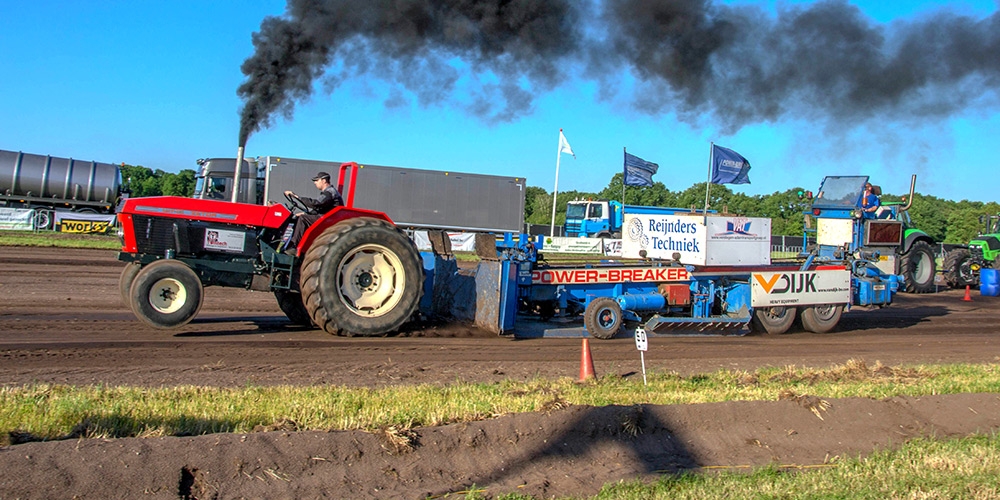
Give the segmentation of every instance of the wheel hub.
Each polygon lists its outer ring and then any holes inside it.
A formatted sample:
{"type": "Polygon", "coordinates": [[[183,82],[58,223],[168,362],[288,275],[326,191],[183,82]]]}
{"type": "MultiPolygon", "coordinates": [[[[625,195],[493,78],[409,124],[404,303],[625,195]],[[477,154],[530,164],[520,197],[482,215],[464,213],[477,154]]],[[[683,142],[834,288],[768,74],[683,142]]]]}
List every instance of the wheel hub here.
{"type": "Polygon", "coordinates": [[[159,280],[150,288],[149,297],[149,304],[157,311],[164,314],[170,314],[176,312],[182,308],[187,299],[187,291],[178,279],[170,278],[164,278],[159,280]]]}

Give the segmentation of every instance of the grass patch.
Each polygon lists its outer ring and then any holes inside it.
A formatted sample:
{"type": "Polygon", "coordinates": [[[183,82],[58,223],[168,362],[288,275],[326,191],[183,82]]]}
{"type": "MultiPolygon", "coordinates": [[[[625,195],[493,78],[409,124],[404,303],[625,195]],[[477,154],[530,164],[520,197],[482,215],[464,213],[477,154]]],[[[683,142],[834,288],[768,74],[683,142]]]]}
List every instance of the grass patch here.
{"type": "Polygon", "coordinates": [[[987,499],[1000,498],[1000,436],[993,434],[940,441],[924,439],[915,439],[903,444],[898,450],[879,450],[864,458],[840,458],[831,463],[791,467],[772,466],[741,473],[731,471],[709,474],[693,472],[664,478],[653,484],[630,482],[607,485],[595,499],[643,500],[653,498],[688,499],[719,498],[845,498],[878,500],[892,498],[921,499],[987,499]]]}
{"type": "Polygon", "coordinates": [[[123,245],[116,235],[79,234],[44,231],[0,231],[0,246],[54,247],[63,248],[75,248],[120,250],[123,245]]]}
{"type": "MultiPolygon", "coordinates": [[[[0,434],[10,442],[72,438],[183,435],[196,435],[220,432],[251,432],[256,429],[287,428],[298,430],[392,430],[394,434],[415,427],[479,420],[509,413],[552,410],[571,405],[687,404],[739,400],[775,401],[781,399],[865,397],[875,398],[1000,391],[1000,366],[992,364],[970,364],[903,367],[869,366],[853,360],[845,365],[821,370],[795,368],[763,369],[753,372],[722,370],[711,374],[682,377],[672,373],[650,373],[648,386],[610,375],[584,385],[570,379],[474,384],[399,386],[375,389],[328,386],[281,386],[226,388],[188,386],[164,388],[73,386],[42,384],[0,388],[0,434]]],[[[816,399],[817,411],[822,411],[822,399],[816,399]]]]}

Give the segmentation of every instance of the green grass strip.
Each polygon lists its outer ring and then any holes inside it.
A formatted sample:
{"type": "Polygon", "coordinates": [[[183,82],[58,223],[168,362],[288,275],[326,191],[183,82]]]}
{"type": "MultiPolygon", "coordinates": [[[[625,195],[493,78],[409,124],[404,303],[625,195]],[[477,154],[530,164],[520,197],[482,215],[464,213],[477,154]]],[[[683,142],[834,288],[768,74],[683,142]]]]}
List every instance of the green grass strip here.
{"type": "Polygon", "coordinates": [[[48,231],[0,231],[0,246],[17,246],[42,247],[101,249],[120,250],[123,245],[116,235],[99,235],[63,233],[48,231]]]}
{"type": "Polygon", "coordinates": [[[582,385],[571,379],[473,384],[398,386],[375,389],[332,386],[279,386],[226,388],[186,386],[162,388],[75,386],[37,384],[0,388],[0,436],[12,441],[90,437],[193,435],[221,432],[250,432],[259,426],[291,428],[298,430],[374,430],[394,426],[405,428],[478,420],[504,414],[545,410],[571,405],[685,404],[740,400],[773,401],[791,394],[807,394],[824,398],[913,396],[1000,391],[1000,366],[993,364],[970,364],[903,367],[867,366],[855,361],[820,371],[795,368],[763,369],[753,372],[722,370],[711,374],[683,377],[669,373],[650,373],[648,386],[643,386],[640,380],[608,376],[582,385]]]}
{"type": "Polygon", "coordinates": [[[782,468],[777,466],[765,467],[742,473],[731,471],[707,474],[696,471],[675,476],[667,476],[652,485],[635,481],[608,485],[595,498],[601,500],[614,499],[619,500],[733,498],[775,499],[796,498],[823,499],[989,499],[1000,498],[1000,435],[992,434],[946,440],[912,439],[895,450],[879,450],[863,458],[835,457],[831,463],[782,468]]]}

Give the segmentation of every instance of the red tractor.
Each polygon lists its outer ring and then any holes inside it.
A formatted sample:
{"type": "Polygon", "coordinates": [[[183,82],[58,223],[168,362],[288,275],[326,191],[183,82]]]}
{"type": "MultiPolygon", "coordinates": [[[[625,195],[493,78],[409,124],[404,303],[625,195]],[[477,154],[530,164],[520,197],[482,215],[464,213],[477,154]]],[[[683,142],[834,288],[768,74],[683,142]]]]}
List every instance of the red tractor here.
{"type": "Polygon", "coordinates": [[[177,197],[130,198],[118,212],[124,245],[117,258],[129,263],[119,279],[122,298],[138,318],[153,327],[166,329],[185,325],[195,317],[203,302],[204,288],[213,285],[274,292],[281,309],[294,324],[318,326],[330,334],[372,336],[395,331],[415,313],[421,298],[424,280],[421,259],[414,243],[386,214],[353,207],[358,164],[346,163],[341,165],[336,188],[344,194],[345,206],[335,208],[307,229],[294,256],[277,251],[294,218],[292,213],[302,208],[290,197],[285,204],[259,205],[177,197]]]}

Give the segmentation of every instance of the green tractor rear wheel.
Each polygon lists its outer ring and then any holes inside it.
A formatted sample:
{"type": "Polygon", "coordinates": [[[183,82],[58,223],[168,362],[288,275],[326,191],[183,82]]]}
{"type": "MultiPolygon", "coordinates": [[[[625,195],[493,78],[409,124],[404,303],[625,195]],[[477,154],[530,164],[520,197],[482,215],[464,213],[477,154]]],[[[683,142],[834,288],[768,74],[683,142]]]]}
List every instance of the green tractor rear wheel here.
{"type": "Polygon", "coordinates": [[[900,272],[905,278],[905,291],[909,293],[929,293],[935,291],[934,279],[936,272],[935,256],[929,244],[924,241],[917,241],[911,245],[910,249],[898,259],[900,272]]]}

